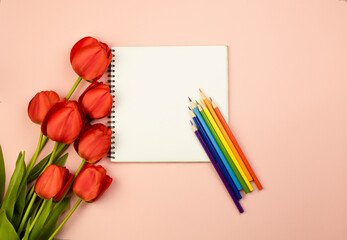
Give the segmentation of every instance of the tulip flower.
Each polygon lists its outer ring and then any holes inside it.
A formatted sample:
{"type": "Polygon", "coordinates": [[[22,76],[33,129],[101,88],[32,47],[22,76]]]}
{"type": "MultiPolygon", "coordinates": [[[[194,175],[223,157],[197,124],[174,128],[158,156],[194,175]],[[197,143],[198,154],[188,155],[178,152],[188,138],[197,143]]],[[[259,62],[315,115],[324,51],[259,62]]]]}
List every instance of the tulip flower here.
{"type": "Polygon", "coordinates": [[[31,121],[35,123],[40,124],[42,123],[45,116],[49,110],[53,105],[59,101],[59,97],[57,93],[53,91],[42,91],[40,92],[39,92],[33,97],[29,103],[28,108],[28,114],[31,121]]]}
{"type": "Polygon", "coordinates": [[[67,188],[70,184],[73,178],[73,176],[66,167],[57,166],[53,164],[48,166],[45,170],[39,177],[36,182],[35,187],[35,191],[37,195],[44,199],[48,200],[52,198],[57,202],[61,199],[65,192],[67,188]]]}
{"type": "Polygon", "coordinates": [[[94,119],[99,119],[104,117],[110,115],[112,107],[113,102],[113,98],[110,92],[110,90],[109,86],[103,83],[99,82],[93,82],[80,96],[78,101],[84,109],[87,116],[94,119]]]}
{"type": "Polygon", "coordinates": [[[85,115],[83,110],[77,101],[67,101],[64,98],[63,100],[55,104],[48,112],[42,123],[41,130],[44,135],[57,142],[68,144],[70,144],[76,140],[80,133],[84,125],[85,119],[85,115]]]}
{"type": "Polygon", "coordinates": [[[100,165],[96,166],[90,163],[86,163],[79,174],[77,176],[74,182],[73,187],[73,191],[78,197],[84,201],[89,202],[94,202],[105,192],[112,182],[112,178],[106,174],[106,170],[100,165]]]}
{"type": "Polygon", "coordinates": [[[109,47],[104,43],[100,42],[94,38],[90,37],[85,37],[77,42],[73,47],[70,54],[70,60],[73,70],[80,76],[84,79],[88,81],[94,81],[100,79],[106,70],[110,63],[112,59],[112,54],[109,47]]]}
{"type": "Polygon", "coordinates": [[[109,151],[111,143],[111,138],[112,130],[106,127],[105,125],[99,123],[92,125],[87,125],[74,145],[76,152],[86,161],[90,163],[95,163],[101,159],[106,156],[109,151]]]}

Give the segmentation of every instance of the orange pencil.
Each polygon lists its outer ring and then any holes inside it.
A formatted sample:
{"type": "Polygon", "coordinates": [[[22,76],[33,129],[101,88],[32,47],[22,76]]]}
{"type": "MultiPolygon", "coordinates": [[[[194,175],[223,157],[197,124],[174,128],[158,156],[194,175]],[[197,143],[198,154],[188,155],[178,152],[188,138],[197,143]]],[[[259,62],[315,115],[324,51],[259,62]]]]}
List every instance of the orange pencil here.
{"type": "Polygon", "coordinates": [[[210,112],[213,118],[221,132],[223,136],[235,157],[245,175],[248,181],[252,181],[253,179],[247,168],[244,163],[238,151],[235,147],[233,143],[227,133],[224,126],[223,125],[216,114],[214,109],[209,101],[200,89],[199,90],[205,104],[210,112]]]}
{"type": "Polygon", "coordinates": [[[234,144],[242,158],[244,162],[244,163],[249,171],[249,172],[253,178],[258,190],[262,190],[263,188],[256,175],[255,174],[248,161],[241,149],[237,141],[231,131],[231,130],[228,125],[224,118],[219,109],[212,100],[210,97],[211,102],[216,114],[226,130],[228,135],[234,144]]]}

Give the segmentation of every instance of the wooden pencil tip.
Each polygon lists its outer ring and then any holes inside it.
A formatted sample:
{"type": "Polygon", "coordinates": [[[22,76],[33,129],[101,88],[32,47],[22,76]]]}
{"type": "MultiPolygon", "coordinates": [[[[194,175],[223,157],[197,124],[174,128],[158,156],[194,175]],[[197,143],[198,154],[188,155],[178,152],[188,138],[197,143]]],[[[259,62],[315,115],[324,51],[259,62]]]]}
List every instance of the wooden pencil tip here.
{"type": "Polygon", "coordinates": [[[191,125],[193,125],[193,122],[190,120],[191,125]]]}
{"type": "Polygon", "coordinates": [[[202,90],[199,88],[200,93],[202,93],[202,90]]]}
{"type": "Polygon", "coordinates": [[[197,105],[199,105],[199,102],[196,100],[195,100],[197,105]]]}
{"type": "Polygon", "coordinates": [[[191,103],[192,101],[188,95],[188,98],[191,103]]]}
{"type": "Polygon", "coordinates": [[[201,99],[199,97],[199,101],[201,102],[201,105],[203,103],[201,99]]]}
{"type": "Polygon", "coordinates": [[[191,110],[190,106],[188,106],[188,109],[191,110]]]}
{"type": "Polygon", "coordinates": [[[213,102],[212,98],[210,96],[210,101],[213,102]]]}

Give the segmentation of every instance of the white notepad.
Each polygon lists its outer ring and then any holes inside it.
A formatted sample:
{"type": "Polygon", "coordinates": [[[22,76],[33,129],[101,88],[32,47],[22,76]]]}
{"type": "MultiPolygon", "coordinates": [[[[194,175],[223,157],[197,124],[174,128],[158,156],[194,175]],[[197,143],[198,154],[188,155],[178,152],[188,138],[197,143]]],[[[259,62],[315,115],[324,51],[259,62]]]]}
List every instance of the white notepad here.
{"type": "Polygon", "coordinates": [[[211,96],[227,120],[228,116],[228,51],[226,46],[196,46],[190,47],[181,46],[177,47],[113,47],[114,61],[111,66],[111,80],[114,92],[115,106],[111,118],[114,131],[112,149],[111,160],[115,162],[205,162],[210,161],[191,128],[188,107],[189,103],[188,98],[196,99],[200,97],[198,89],[200,88],[207,96],[211,96]]]}

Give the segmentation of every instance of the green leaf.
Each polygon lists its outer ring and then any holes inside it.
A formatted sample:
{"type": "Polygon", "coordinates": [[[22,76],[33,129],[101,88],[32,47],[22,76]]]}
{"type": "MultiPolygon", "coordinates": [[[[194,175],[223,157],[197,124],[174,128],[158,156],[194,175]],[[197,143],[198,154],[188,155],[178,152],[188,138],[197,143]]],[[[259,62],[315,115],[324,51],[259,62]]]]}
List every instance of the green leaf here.
{"type": "Polygon", "coordinates": [[[5,176],[5,167],[3,155],[1,145],[0,146],[0,202],[2,202],[3,194],[4,194],[5,184],[6,179],[5,176]]]}
{"type": "MultiPolygon", "coordinates": [[[[25,206],[25,201],[27,185],[26,184],[21,186],[21,189],[18,190],[17,200],[16,201],[13,216],[11,220],[12,223],[16,230],[18,228],[22,218],[25,206]]],[[[24,179],[22,180],[26,182],[26,179],[24,179]]]]}
{"type": "Polygon", "coordinates": [[[19,162],[22,157],[22,152],[20,152],[17,158],[16,162],[16,166],[17,166],[19,162]]]}
{"type": "Polygon", "coordinates": [[[14,228],[10,222],[8,221],[5,210],[3,209],[1,210],[0,211],[0,239],[3,240],[19,240],[19,238],[14,228]]]}
{"type": "Polygon", "coordinates": [[[12,223],[16,230],[18,228],[20,223],[23,216],[24,211],[26,203],[26,199],[27,183],[27,176],[25,173],[21,181],[20,188],[17,193],[17,197],[15,205],[13,217],[11,220],[12,223]]]}
{"type": "Polygon", "coordinates": [[[49,154],[33,167],[28,177],[27,182],[29,183],[33,181],[38,178],[40,174],[43,170],[48,162],[51,155],[52,154],[49,154]]]}
{"type": "Polygon", "coordinates": [[[29,189],[26,195],[26,197],[25,206],[27,207],[34,193],[34,185],[32,185],[29,189]]]}
{"type": "Polygon", "coordinates": [[[20,158],[17,161],[16,167],[12,176],[8,187],[7,192],[2,204],[1,209],[5,209],[6,213],[8,219],[12,219],[16,202],[20,184],[23,176],[25,172],[25,161],[24,163],[25,151],[23,154],[19,154],[20,158]]]}
{"type": "Polygon", "coordinates": [[[62,166],[62,168],[65,164],[68,157],[68,153],[67,153],[61,157],[55,162],[53,163],[58,166],[62,166]]]}
{"type": "Polygon", "coordinates": [[[35,216],[38,211],[41,204],[44,200],[45,199],[38,198],[40,199],[36,199],[36,201],[35,201],[29,214],[29,216],[35,217],[35,216]]]}
{"type": "Polygon", "coordinates": [[[58,220],[61,214],[68,210],[69,206],[69,202],[70,198],[68,197],[65,198],[58,203],[54,203],[54,206],[47,220],[44,225],[44,228],[41,229],[40,233],[37,237],[37,239],[48,239],[55,230],[56,229],[58,220]]]}
{"type": "Polygon", "coordinates": [[[49,216],[53,208],[53,199],[49,199],[51,200],[44,200],[47,201],[33,228],[30,234],[29,240],[30,239],[36,240],[39,239],[43,239],[38,237],[40,234],[42,230],[46,228],[45,223],[49,216]]]}
{"type": "Polygon", "coordinates": [[[32,222],[32,218],[30,217],[27,223],[27,225],[25,231],[24,238],[23,236],[22,240],[28,240],[29,238],[30,231],[29,230],[30,226],[32,222]]]}

